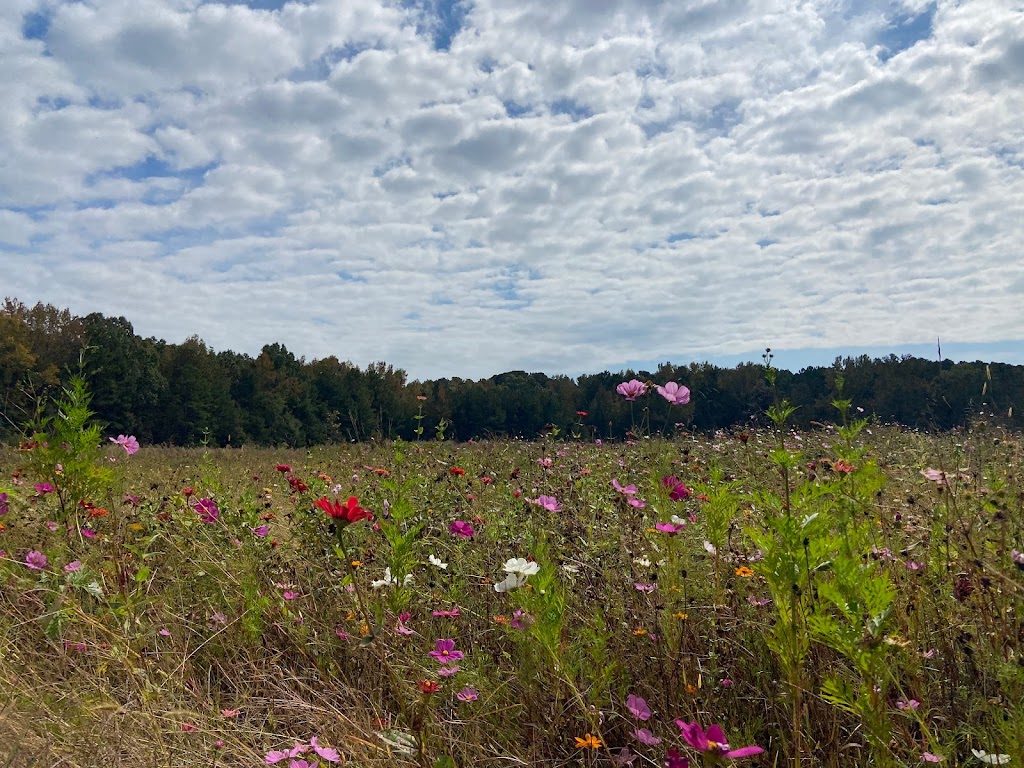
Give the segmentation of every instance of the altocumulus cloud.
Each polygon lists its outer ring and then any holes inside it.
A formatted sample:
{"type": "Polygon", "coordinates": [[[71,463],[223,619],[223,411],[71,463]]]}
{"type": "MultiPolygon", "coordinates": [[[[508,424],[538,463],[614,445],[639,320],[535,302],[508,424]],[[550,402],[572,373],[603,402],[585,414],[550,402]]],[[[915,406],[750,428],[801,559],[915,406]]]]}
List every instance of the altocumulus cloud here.
{"type": "Polygon", "coordinates": [[[302,2],[203,3],[196,0],[5,0],[0,18],[0,264],[5,294],[131,318],[139,332],[178,341],[195,332],[216,348],[251,352],[278,340],[300,355],[390,361],[417,376],[483,376],[513,368],[573,373],[646,360],[724,358],[768,345],[781,349],[893,346],[931,342],[1006,342],[1019,338],[1024,298],[1024,114],[1024,14],[1009,1],[797,0],[309,0],[302,2]]]}

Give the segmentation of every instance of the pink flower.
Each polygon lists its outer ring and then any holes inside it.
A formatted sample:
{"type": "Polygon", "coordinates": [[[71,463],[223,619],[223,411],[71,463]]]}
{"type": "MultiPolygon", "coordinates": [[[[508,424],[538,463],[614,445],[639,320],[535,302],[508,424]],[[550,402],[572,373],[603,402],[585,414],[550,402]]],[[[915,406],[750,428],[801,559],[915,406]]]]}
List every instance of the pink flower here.
{"type": "Polygon", "coordinates": [[[89,528],[82,528],[80,531],[81,535],[86,538],[92,538],[97,535],[95,531],[89,528]]]}
{"type": "Polygon", "coordinates": [[[617,479],[613,479],[612,484],[613,488],[620,493],[626,495],[635,495],[638,491],[637,486],[633,484],[622,486],[617,479]]]}
{"type": "Polygon", "coordinates": [[[317,737],[312,737],[310,740],[310,745],[320,758],[328,762],[340,762],[340,756],[337,750],[333,748],[324,747],[319,744],[317,737]]]}
{"type": "Polygon", "coordinates": [[[644,500],[637,498],[628,498],[628,504],[636,508],[645,508],[646,504],[644,500]]]}
{"type": "Polygon", "coordinates": [[[637,590],[641,592],[647,593],[651,593],[657,589],[657,584],[645,584],[637,582],[633,584],[637,590]]]}
{"type": "Polygon", "coordinates": [[[673,748],[668,750],[665,761],[665,768],[689,768],[689,762],[687,758],[683,756],[681,756],[677,750],[673,748]]]}
{"type": "Polygon", "coordinates": [[[756,746],[748,746],[735,749],[731,748],[721,727],[717,724],[710,725],[706,733],[696,722],[686,723],[681,720],[675,720],[677,726],[681,729],[684,740],[695,750],[713,755],[719,755],[730,758],[738,758],[751,756],[763,753],[763,748],[756,746]]]}
{"type": "Polygon", "coordinates": [[[551,468],[553,465],[553,460],[549,457],[543,457],[545,458],[538,459],[537,462],[539,465],[545,468],[551,468]]]}
{"type": "Polygon", "coordinates": [[[302,595],[298,592],[290,590],[286,590],[282,593],[282,597],[286,600],[293,600],[298,598],[302,595]]]}
{"type": "Polygon", "coordinates": [[[661,743],[661,739],[655,736],[649,729],[643,728],[638,728],[635,733],[635,738],[641,743],[648,746],[656,746],[661,743]]]}
{"type": "Polygon", "coordinates": [[[478,692],[477,690],[467,686],[462,689],[456,696],[459,701],[468,702],[476,701],[478,698],[478,692]]]}
{"type": "Polygon", "coordinates": [[[36,491],[41,495],[46,495],[46,494],[54,492],[55,490],[54,486],[47,482],[38,483],[33,486],[36,491]]]}
{"type": "Polygon", "coordinates": [[[439,677],[447,677],[455,675],[459,671],[460,667],[456,665],[446,666],[440,668],[437,672],[439,677]]]}
{"type": "Polygon", "coordinates": [[[264,524],[252,529],[254,535],[260,538],[264,538],[268,535],[269,529],[269,525],[264,524]]]}
{"type": "Polygon", "coordinates": [[[179,724],[180,730],[186,733],[190,733],[194,732],[198,730],[197,726],[191,723],[184,722],[179,724]]]}
{"type": "Polygon", "coordinates": [[[435,617],[458,618],[461,614],[460,609],[456,606],[451,609],[436,610],[432,611],[432,615],[435,617]]]}
{"type": "Polygon", "coordinates": [[[225,718],[229,719],[237,717],[240,713],[240,710],[226,708],[221,710],[221,715],[225,718]]]}
{"type": "Polygon", "coordinates": [[[644,395],[647,391],[647,385],[635,379],[626,382],[620,383],[616,388],[617,393],[621,395],[628,401],[633,401],[638,397],[644,395]]]}
{"type": "Polygon", "coordinates": [[[159,635],[163,637],[169,637],[173,634],[170,631],[165,628],[161,628],[158,632],[159,635]]]}
{"type": "Polygon", "coordinates": [[[26,554],[24,562],[25,566],[33,570],[44,570],[48,565],[48,560],[45,554],[36,550],[32,550],[26,554]]]}
{"type": "Polygon", "coordinates": [[[655,524],[655,530],[673,535],[684,529],[684,524],[676,524],[669,522],[659,522],[655,524]]]}
{"type": "Polygon", "coordinates": [[[656,386],[658,393],[672,405],[684,405],[690,402],[690,390],[686,387],[678,384],[675,382],[671,381],[662,386],[656,386]]]}
{"type": "Polygon", "coordinates": [[[640,721],[647,721],[651,716],[651,711],[646,701],[642,698],[631,693],[627,698],[626,705],[633,717],[640,721]]]}
{"type": "Polygon", "coordinates": [[[8,514],[10,510],[9,502],[9,498],[7,493],[0,493],[0,516],[8,514]]]}
{"type": "Polygon", "coordinates": [[[727,678],[723,678],[725,679],[720,680],[720,685],[724,688],[729,688],[733,687],[733,680],[727,678]]]}
{"type": "Polygon", "coordinates": [[[83,567],[81,561],[75,560],[70,562],[64,566],[64,571],[68,573],[72,573],[81,571],[83,567]]]}
{"type": "Polygon", "coordinates": [[[127,436],[122,434],[115,438],[109,438],[110,442],[120,445],[125,451],[128,456],[132,455],[138,451],[140,447],[138,442],[135,436],[127,436]]]}
{"type": "Polygon", "coordinates": [[[44,525],[52,532],[56,532],[60,526],[56,522],[52,521],[48,521],[44,525]]]}
{"type": "Polygon", "coordinates": [[[921,759],[926,762],[936,763],[944,761],[944,756],[939,755],[928,752],[924,752],[921,756],[921,759]]]}
{"type": "Polygon", "coordinates": [[[449,530],[456,535],[465,538],[471,538],[474,534],[474,530],[471,524],[468,522],[460,520],[456,520],[450,525],[449,530]]]}
{"type": "Polygon", "coordinates": [[[920,474],[929,480],[940,486],[948,486],[948,480],[944,472],[941,470],[930,468],[929,469],[921,470],[920,474]]]}
{"type": "Polygon", "coordinates": [[[455,640],[451,639],[438,639],[435,644],[435,649],[427,654],[441,664],[445,665],[462,659],[464,655],[461,651],[455,650],[455,640]]]}
{"type": "Polygon", "coordinates": [[[551,496],[541,495],[536,500],[527,500],[531,503],[538,505],[551,512],[559,512],[561,509],[560,505],[556,498],[551,496]]]}
{"type": "Polygon", "coordinates": [[[920,702],[914,699],[902,698],[895,703],[898,710],[912,710],[916,711],[920,707],[920,702]]]}

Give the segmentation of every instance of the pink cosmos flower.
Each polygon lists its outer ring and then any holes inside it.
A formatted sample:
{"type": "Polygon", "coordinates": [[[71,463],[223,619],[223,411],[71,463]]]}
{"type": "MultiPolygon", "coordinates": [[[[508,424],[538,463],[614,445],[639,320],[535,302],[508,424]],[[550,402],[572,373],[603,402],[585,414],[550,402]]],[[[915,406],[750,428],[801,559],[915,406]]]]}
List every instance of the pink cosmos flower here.
{"type": "Polygon", "coordinates": [[[47,482],[39,483],[33,485],[34,489],[41,495],[45,495],[54,492],[55,490],[54,486],[47,482]]]}
{"type": "Polygon", "coordinates": [[[455,639],[438,639],[435,644],[435,649],[430,651],[428,655],[444,665],[461,660],[464,655],[461,651],[455,650],[455,639]]]}
{"type": "Polygon", "coordinates": [[[453,665],[451,666],[444,666],[440,668],[437,672],[439,677],[447,677],[455,675],[461,668],[457,665],[453,665]]]}
{"type": "Polygon", "coordinates": [[[917,711],[921,703],[915,699],[900,698],[896,703],[896,708],[902,711],[907,710],[917,711]]]}
{"type": "Polygon", "coordinates": [[[645,584],[637,582],[633,584],[637,590],[644,593],[651,593],[657,589],[657,584],[645,584]]]}
{"type": "Polygon", "coordinates": [[[55,521],[46,521],[45,525],[50,532],[55,532],[58,530],[59,526],[55,521]]]}
{"type": "Polygon", "coordinates": [[[662,477],[662,484],[670,489],[669,498],[674,501],[679,501],[687,499],[691,496],[691,491],[684,483],[674,476],[662,477]]]}
{"type": "Polygon", "coordinates": [[[531,503],[538,505],[551,512],[559,512],[561,509],[560,504],[554,496],[539,495],[537,499],[533,500],[527,500],[531,503]]]}
{"type": "Polygon", "coordinates": [[[269,531],[269,525],[264,524],[252,529],[254,535],[259,538],[264,538],[268,535],[269,531]]]}
{"type": "Polygon", "coordinates": [[[622,486],[617,479],[613,479],[612,484],[613,488],[620,493],[626,495],[635,495],[638,491],[636,484],[630,484],[626,486],[622,486]]]}
{"type": "Polygon", "coordinates": [[[451,609],[434,610],[431,614],[435,617],[458,618],[461,614],[460,610],[457,605],[451,609]]]}
{"type": "Polygon", "coordinates": [[[684,740],[695,750],[713,755],[719,755],[729,758],[738,758],[751,756],[763,753],[764,749],[758,746],[749,746],[732,749],[729,744],[721,727],[717,724],[710,725],[706,733],[696,722],[688,723],[681,720],[675,720],[676,725],[681,729],[684,740]]]}
{"type": "Polygon", "coordinates": [[[333,748],[324,747],[319,744],[317,737],[313,736],[310,740],[310,745],[320,758],[328,762],[340,762],[340,756],[337,750],[333,748]]]}
{"type": "Polygon", "coordinates": [[[684,529],[684,524],[676,524],[669,522],[659,522],[655,524],[655,530],[673,535],[684,529]]]}
{"type": "Polygon", "coordinates": [[[33,570],[44,570],[48,565],[48,560],[45,554],[36,550],[32,550],[26,554],[24,562],[25,566],[33,570]]]}
{"type": "Polygon", "coordinates": [[[940,486],[948,486],[948,480],[945,473],[941,470],[930,468],[929,469],[921,470],[920,474],[930,481],[935,483],[940,486]]]}
{"type": "Polygon", "coordinates": [[[936,763],[944,761],[944,756],[939,755],[928,752],[924,752],[921,756],[921,759],[926,762],[936,763]]]}
{"type": "Polygon", "coordinates": [[[672,748],[668,750],[664,764],[666,768],[689,768],[689,761],[685,756],[681,756],[677,749],[672,748]]]}
{"type": "Polygon", "coordinates": [[[70,562],[64,566],[64,571],[68,573],[72,573],[81,571],[83,567],[81,561],[75,560],[70,562]]]}
{"type": "Polygon", "coordinates": [[[294,600],[300,597],[300,593],[295,591],[287,590],[282,593],[282,597],[286,600],[294,600]]]}
{"type": "Polygon", "coordinates": [[[553,465],[553,460],[549,457],[543,457],[545,458],[538,459],[537,462],[539,465],[545,468],[551,468],[553,465]]]}
{"type": "Polygon", "coordinates": [[[219,516],[219,510],[215,502],[211,499],[207,498],[197,500],[194,504],[194,509],[200,516],[200,520],[205,523],[212,523],[216,522],[219,516]]]}
{"type": "Polygon", "coordinates": [[[465,538],[471,538],[474,534],[474,530],[470,522],[460,520],[456,520],[450,525],[449,530],[456,535],[465,538]]]}
{"type": "Polygon", "coordinates": [[[635,738],[641,743],[648,746],[656,746],[661,743],[661,739],[657,737],[647,728],[638,728],[635,732],[635,738]]]}
{"type": "Polygon", "coordinates": [[[9,502],[9,498],[7,493],[0,493],[0,516],[8,514],[10,510],[9,502]]]}
{"type": "Polygon", "coordinates": [[[135,436],[131,435],[127,436],[122,434],[115,438],[109,438],[109,441],[121,446],[129,456],[135,454],[140,448],[139,444],[135,436]]]}
{"type": "Polygon", "coordinates": [[[626,382],[620,383],[616,388],[617,393],[621,395],[628,401],[633,401],[638,397],[644,395],[647,391],[647,385],[635,379],[626,382]]]}
{"type": "Polygon", "coordinates": [[[651,711],[644,698],[631,694],[627,698],[626,705],[633,717],[640,721],[647,721],[651,716],[651,711]]]}
{"type": "Polygon", "coordinates": [[[646,504],[644,500],[637,498],[628,498],[628,504],[634,507],[640,509],[645,508],[646,504]]]}
{"type": "Polygon", "coordinates": [[[455,696],[459,701],[468,702],[476,701],[478,698],[478,691],[470,687],[466,686],[455,696]]]}
{"type": "Polygon", "coordinates": [[[686,387],[678,384],[675,382],[671,381],[662,386],[656,386],[658,393],[672,405],[684,405],[690,402],[690,390],[686,387]]]}
{"type": "Polygon", "coordinates": [[[80,531],[81,535],[86,538],[92,538],[96,536],[96,531],[89,528],[82,528],[80,531]]]}

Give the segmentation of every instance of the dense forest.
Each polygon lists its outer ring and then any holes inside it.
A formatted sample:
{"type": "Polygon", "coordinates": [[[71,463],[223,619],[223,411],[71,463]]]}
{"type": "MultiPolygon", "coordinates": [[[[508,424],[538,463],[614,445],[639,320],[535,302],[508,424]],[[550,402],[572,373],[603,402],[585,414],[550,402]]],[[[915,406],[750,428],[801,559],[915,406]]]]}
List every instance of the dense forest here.
{"type": "MultiPolygon", "coordinates": [[[[666,362],[653,371],[602,372],[573,378],[515,371],[480,380],[448,379],[409,381],[404,371],[382,362],[362,368],[334,357],[306,362],[278,343],[265,345],[257,357],[226,351],[216,352],[195,336],[178,345],[136,335],[130,321],[96,313],[81,317],[50,305],[27,306],[8,297],[0,311],[0,438],[16,441],[41,402],[80,368],[93,393],[92,408],[111,432],[130,432],[146,443],[233,445],[253,444],[299,446],[382,437],[432,437],[461,440],[508,436],[531,439],[550,432],[564,437],[623,439],[632,427],[642,424],[645,433],[733,428],[757,422],[773,399],[761,363],[721,368],[706,362],[677,367],[666,362]],[[676,407],[654,393],[630,403],[616,393],[616,385],[631,378],[663,384],[671,379],[691,388],[691,404],[676,407]]],[[[837,359],[832,366],[777,372],[778,395],[798,406],[793,422],[800,427],[835,420],[836,382],[841,376],[844,397],[875,419],[930,430],[946,430],[962,426],[983,413],[1017,430],[1023,426],[1024,366],[942,361],[892,355],[881,360],[865,357],[837,359]]]]}

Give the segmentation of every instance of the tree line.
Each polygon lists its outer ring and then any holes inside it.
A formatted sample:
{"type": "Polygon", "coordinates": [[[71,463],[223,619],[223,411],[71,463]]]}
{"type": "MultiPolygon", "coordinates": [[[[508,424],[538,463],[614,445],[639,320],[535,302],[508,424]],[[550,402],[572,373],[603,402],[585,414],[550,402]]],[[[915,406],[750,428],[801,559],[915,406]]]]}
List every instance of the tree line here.
{"type": "Polygon", "coordinates": [[[0,310],[0,439],[19,440],[22,426],[73,371],[83,373],[91,389],[93,411],[112,433],[131,433],[150,444],[238,446],[248,444],[300,446],[396,437],[469,440],[493,437],[535,438],[544,434],[581,439],[625,439],[632,433],[669,434],[680,429],[708,431],[741,427],[759,422],[776,394],[797,406],[794,426],[836,421],[837,383],[842,382],[842,396],[870,417],[923,429],[946,430],[963,426],[982,414],[1019,430],[1024,424],[1024,381],[1024,366],[984,362],[956,363],[905,356],[837,358],[832,366],[778,372],[774,395],[766,382],[765,365],[746,363],[727,369],[704,362],[680,366],[664,363],[653,371],[606,371],[574,378],[513,371],[478,380],[455,378],[410,381],[404,371],[381,361],[361,367],[335,357],[306,361],[278,343],[265,345],[257,357],[228,351],[216,352],[195,335],[179,344],[138,336],[127,319],[95,313],[82,317],[48,304],[27,305],[8,297],[0,310]],[[653,391],[631,403],[615,392],[617,384],[632,378],[662,384],[673,380],[691,389],[690,405],[671,405],[653,391]]]}

